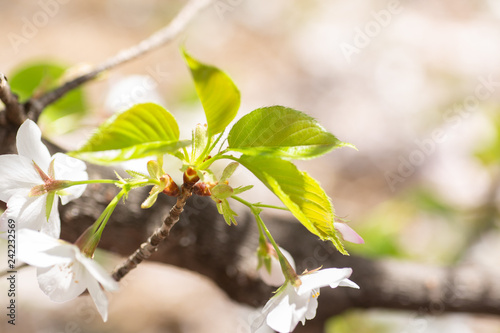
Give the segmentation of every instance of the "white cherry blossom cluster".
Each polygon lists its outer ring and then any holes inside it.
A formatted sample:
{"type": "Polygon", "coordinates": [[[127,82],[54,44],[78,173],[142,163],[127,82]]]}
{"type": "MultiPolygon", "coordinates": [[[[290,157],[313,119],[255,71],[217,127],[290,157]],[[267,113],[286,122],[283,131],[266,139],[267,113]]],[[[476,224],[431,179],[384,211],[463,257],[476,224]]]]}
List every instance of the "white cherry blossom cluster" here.
{"type": "Polygon", "coordinates": [[[58,206],[59,198],[63,205],[81,196],[86,188],[86,184],[78,184],[88,180],[85,164],[81,161],[61,153],[51,156],[41,139],[41,131],[33,121],[27,119],[19,128],[16,139],[18,155],[10,154],[0,156],[0,200],[7,202],[7,209],[0,217],[0,235],[5,235],[9,219],[16,222],[18,249],[18,260],[37,267],[37,276],[40,288],[54,302],[65,302],[75,298],[87,290],[93,299],[102,318],[106,322],[108,314],[108,302],[103,290],[113,291],[118,288],[117,282],[101,267],[93,260],[80,251],[78,246],[59,239],[61,228],[58,206]]]}

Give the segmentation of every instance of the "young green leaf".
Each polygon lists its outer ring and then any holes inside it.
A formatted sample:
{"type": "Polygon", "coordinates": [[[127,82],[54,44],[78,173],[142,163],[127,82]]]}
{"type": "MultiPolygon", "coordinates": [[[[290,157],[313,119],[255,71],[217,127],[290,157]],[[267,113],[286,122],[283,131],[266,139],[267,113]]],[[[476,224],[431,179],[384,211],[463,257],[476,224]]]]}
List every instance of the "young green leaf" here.
{"type": "Polygon", "coordinates": [[[212,198],[213,197],[220,200],[226,199],[235,193],[234,192],[234,191],[229,185],[225,184],[219,184],[215,186],[211,189],[212,198]]]}
{"type": "Polygon", "coordinates": [[[183,51],[184,58],[189,67],[193,77],[197,93],[204,109],[207,120],[208,128],[208,136],[211,137],[223,131],[236,115],[240,105],[240,92],[228,75],[217,68],[209,65],[204,64],[192,57],[185,51],[183,51]]]}
{"type": "MultiPolygon", "coordinates": [[[[13,92],[17,94],[21,102],[25,102],[32,96],[37,96],[54,88],[59,84],[69,66],[51,61],[43,61],[41,62],[29,63],[17,69],[9,75],[9,83],[13,92]]],[[[76,88],[68,93],[59,100],[45,108],[39,119],[39,124],[45,128],[49,133],[62,134],[78,128],[80,119],[84,116],[87,109],[84,93],[81,88],[76,88]]]]}
{"type": "Polygon", "coordinates": [[[220,179],[219,182],[223,182],[230,178],[235,171],[239,164],[236,162],[230,162],[232,163],[228,164],[224,170],[220,179]]]}
{"type": "Polygon", "coordinates": [[[330,240],[342,254],[347,254],[336,234],[334,227],[334,214],[333,207],[329,198],[316,180],[309,176],[306,172],[302,172],[291,162],[275,158],[242,155],[238,161],[249,170],[267,186],[287,207],[298,220],[311,232],[323,240],[330,240]]]}
{"type": "Polygon", "coordinates": [[[151,103],[145,103],[143,104],[138,104],[126,111],[115,115],[98,128],[94,134],[80,150],[70,153],[74,156],[99,164],[110,164],[143,157],[168,153],[175,153],[178,149],[190,145],[190,140],[179,141],[179,129],[175,118],[166,110],[161,106],[151,103]]]}
{"type": "Polygon", "coordinates": [[[148,179],[149,177],[143,173],[132,170],[125,170],[131,177],[139,179],[148,179]]]}
{"type": "Polygon", "coordinates": [[[163,173],[163,171],[158,162],[154,160],[151,160],[147,162],[147,169],[150,177],[154,179],[160,179],[163,173]]]}
{"type": "Polygon", "coordinates": [[[219,213],[223,216],[226,223],[230,226],[231,226],[231,222],[232,223],[237,226],[237,222],[234,217],[238,215],[230,208],[229,203],[227,199],[224,199],[216,205],[219,213]]]}
{"type": "Polygon", "coordinates": [[[211,143],[208,142],[207,129],[207,125],[205,124],[197,124],[195,128],[192,133],[192,140],[193,144],[192,148],[191,159],[192,161],[196,161],[201,155],[204,151],[207,145],[211,143]]]}
{"type": "Polygon", "coordinates": [[[253,185],[248,185],[246,186],[241,186],[233,189],[234,193],[232,194],[236,195],[240,194],[251,189],[252,187],[253,189],[253,185]]]}
{"type": "Polygon", "coordinates": [[[263,155],[295,159],[304,159],[316,157],[326,153],[335,148],[346,146],[353,146],[339,140],[332,134],[325,130],[316,120],[302,112],[281,106],[273,106],[257,109],[243,117],[232,127],[228,137],[229,150],[241,152],[248,155],[263,155]]]}

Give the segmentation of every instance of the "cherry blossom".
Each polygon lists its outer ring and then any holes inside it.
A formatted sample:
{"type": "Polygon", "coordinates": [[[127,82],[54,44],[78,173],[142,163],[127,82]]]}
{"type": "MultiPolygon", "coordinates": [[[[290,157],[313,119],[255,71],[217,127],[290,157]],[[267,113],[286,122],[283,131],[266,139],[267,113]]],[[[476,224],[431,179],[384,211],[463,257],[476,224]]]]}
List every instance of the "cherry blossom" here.
{"type": "Polygon", "coordinates": [[[102,288],[111,291],[118,290],[118,283],[100,266],[93,260],[85,256],[76,245],[57,239],[45,234],[28,229],[20,229],[18,233],[19,238],[18,258],[30,265],[38,267],[37,272],[38,282],[41,289],[54,302],[65,302],[74,299],[87,289],[102,317],[105,322],[108,316],[108,300],[102,288]]]}
{"type": "Polygon", "coordinates": [[[77,185],[69,187],[72,181],[88,180],[85,164],[79,160],[60,153],[51,156],[47,148],[41,141],[41,132],[37,125],[31,120],[26,120],[19,128],[16,139],[18,154],[0,155],[0,200],[7,202],[7,210],[0,216],[0,232],[6,230],[6,225],[9,219],[15,221],[18,228],[27,228],[39,231],[57,238],[60,233],[60,220],[57,208],[60,196],[62,205],[81,196],[87,185],[77,185]]]}
{"type": "MultiPolygon", "coordinates": [[[[328,269],[316,270],[299,276],[299,280],[294,283],[287,281],[266,304],[262,311],[263,316],[270,327],[278,332],[283,333],[293,331],[299,322],[305,325],[305,320],[309,320],[315,317],[318,304],[317,298],[320,294],[319,289],[325,286],[329,286],[333,288],[340,286],[359,288],[357,284],[348,279],[352,273],[352,268],[330,268],[328,269]]],[[[262,323],[257,324],[259,327],[262,323]]]]}
{"type": "MultiPolygon", "coordinates": [[[[283,285],[285,282],[285,277],[282,271],[278,256],[276,252],[272,247],[273,246],[268,246],[268,251],[270,259],[270,271],[268,271],[265,264],[263,264],[259,267],[258,272],[261,279],[268,285],[276,287],[283,285]]],[[[289,262],[293,269],[295,269],[295,263],[293,258],[289,252],[280,247],[279,248],[281,252],[289,262]]]]}

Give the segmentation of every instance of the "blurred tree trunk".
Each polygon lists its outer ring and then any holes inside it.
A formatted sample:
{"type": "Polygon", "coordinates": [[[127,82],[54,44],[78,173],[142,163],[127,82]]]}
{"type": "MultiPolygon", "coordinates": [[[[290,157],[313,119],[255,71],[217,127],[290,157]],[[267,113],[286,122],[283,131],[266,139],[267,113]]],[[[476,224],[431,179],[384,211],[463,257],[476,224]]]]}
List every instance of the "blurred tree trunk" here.
{"type": "MultiPolygon", "coordinates": [[[[322,289],[316,318],[308,323],[304,328],[298,328],[296,332],[320,332],[326,319],[352,308],[379,308],[408,310],[438,314],[446,312],[468,312],[500,315],[500,281],[492,272],[472,266],[433,267],[415,263],[381,259],[376,260],[355,256],[343,256],[330,244],[319,240],[292,217],[285,220],[265,220],[279,244],[288,250],[294,257],[297,264],[298,272],[319,267],[353,267],[353,274],[351,279],[361,286],[360,290],[350,288],[322,289]]],[[[256,275],[256,251],[258,239],[257,227],[250,213],[240,213],[237,226],[228,226],[218,213],[212,200],[205,197],[193,196],[188,202],[184,212],[167,239],[151,259],[157,261],[186,268],[200,273],[210,278],[234,300],[256,307],[261,306],[269,299],[274,289],[261,282],[256,275]]],[[[99,247],[124,256],[130,255],[163,221],[175,199],[165,195],[160,197],[153,207],[145,210],[140,208],[140,204],[147,196],[149,189],[144,188],[132,191],[125,204],[119,204],[108,223],[99,247]]],[[[114,185],[94,184],[89,186],[82,197],[60,207],[62,226],[62,238],[74,242],[85,229],[95,221],[118,190],[114,185]]],[[[116,178],[112,169],[89,165],[88,170],[90,179],[116,178]]],[[[12,141],[6,141],[2,146],[4,152],[13,152],[12,141]]],[[[5,129],[0,129],[0,138],[9,138],[5,129]]],[[[52,151],[57,150],[55,146],[49,146],[52,151]]]]}

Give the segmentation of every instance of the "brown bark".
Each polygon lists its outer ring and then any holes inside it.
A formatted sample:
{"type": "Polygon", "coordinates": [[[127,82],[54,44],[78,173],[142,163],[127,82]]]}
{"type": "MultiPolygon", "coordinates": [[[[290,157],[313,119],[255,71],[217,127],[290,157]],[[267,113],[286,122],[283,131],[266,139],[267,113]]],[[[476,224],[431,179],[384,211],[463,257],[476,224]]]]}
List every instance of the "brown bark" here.
{"type": "MultiPolygon", "coordinates": [[[[364,309],[375,308],[418,311],[423,313],[438,314],[446,312],[462,312],[500,315],[500,284],[497,276],[485,269],[468,265],[460,265],[452,267],[440,267],[389,259],[370,259],[357,256],[343,256],[336,251],[331,244],[320,241],[291,217],[289,220],[266,220],[277,241],[294,256],[299,270],[322,267],[353,267],[353,274],[351,279],[361,286],[359,290],[348,288],[322,289],[316,321],[321,322],[348,309],[359,308],[364,309]]],[[[196,271],[210,278],[234,300],[254,306],[263,305],[274,290],[261,282],[255,275],[255,251],[257,244],[257,228],[250,214],[241,214],[237,226],[227,226],[209,198],[193,196],[187,203],[179,221],[151,259],[196,271]]],[[[99,247],[127,256],[136,249],[163,220],[175,200],[163,195],[152,208],[143,211],[139,206],[147,195],[147,189],[132,192],[127,201],[127,205],[119,205],[108,224],[99,247]]],[[[82,198],[61,207],[63,238],[73,241],[97,218],[114,194],[115,189],[107,185],[91,185],[82,198]]],[[[112,176],[106,169],[90,167],[91,177],[112,176]]]]}
{"type": "MultiPolygon", "coordinates": [[[[344,256],[338,253],[331,244],[319,240],[292,218],[286,220],[270,219],[265,220],[279,244],[288,250],[294,257],[299,271],[321,267],[353,267],[351,279],[361,286],[359,290],[348,288],[322,289],[316,318],[306,326],[309,333],[315,327],[322,327],[324,320],[350,309],[383,309],[408,310],[431,314],[454,312],[500,315],[500,281],[497,275],[485,268],[465,264],[449,267],[441,267],[390,259],[371,259],[358,256],[344,256]]],[[[257,279],[255,268],[255,253],[258,237],[256,224],[250,213],[240,215],[237,226],[228,226],[220,215],[211,199],[194,195],[189,199],[179,220],[171,230],[169,235],[150,259],[196,271],[210,278],[234,300],[253,306],[262,306],[272,294],[273,289],[257,279]]],[[[131,191],[125,205],[120,203],[115,210],[104,232],[99,247],[120,255],[127,256],[134,252],[164,220],[177,199],[164,195],[160,196],[154,206],[149,209],[141,209],[140,205],[148,195],[148,187],[131,191]]],[[[99,216],[118,190],[114,185],[94,184],[89,186],[82,197],[59,208],[62,221],[62,238],[74,242],[99,216]]],[[[111,169],[89,165],[88,170],[91,179],[116,177],[111,169]]],[[[12,147],[3,146],[4,151],[13,151],[12,147]]],[[[5,130],[0,129],[0,137],[4,137],[5,130]]]]}

